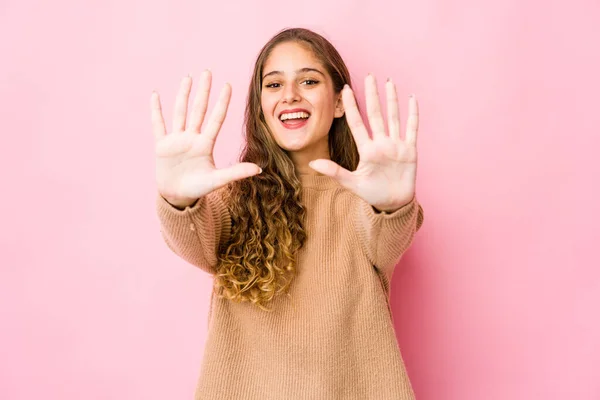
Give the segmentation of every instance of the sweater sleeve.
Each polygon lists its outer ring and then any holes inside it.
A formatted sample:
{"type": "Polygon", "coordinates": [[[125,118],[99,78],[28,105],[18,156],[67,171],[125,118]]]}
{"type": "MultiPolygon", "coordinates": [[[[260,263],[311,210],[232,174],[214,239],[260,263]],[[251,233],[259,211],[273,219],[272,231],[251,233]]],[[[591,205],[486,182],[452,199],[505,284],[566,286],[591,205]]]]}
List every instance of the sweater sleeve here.
{"type": "Polygon", "coordinates": [[[229,238],[231,227],[231,218],[219,189],[201,198],[193,205],[181,210],[174,207],[158,194],[156,201],[157,212],[160,224],[162,237],[167,245],[176,255],[195,266],[210,274],[216,274],[218,247],[229,238]]]}
{"type": "Polygon", "coordinates": [[[418,202],[415,196],[410,202],[392,213],[378,212],[369,204],[362,199],[358,199],[358,204],[355,210],[356,227],[359,240],[369,260],[379,271],[384,273],[390,279],[394,268],[411,244],[416,233],[423,224],[424,218],[422,206],[418,202]]]}

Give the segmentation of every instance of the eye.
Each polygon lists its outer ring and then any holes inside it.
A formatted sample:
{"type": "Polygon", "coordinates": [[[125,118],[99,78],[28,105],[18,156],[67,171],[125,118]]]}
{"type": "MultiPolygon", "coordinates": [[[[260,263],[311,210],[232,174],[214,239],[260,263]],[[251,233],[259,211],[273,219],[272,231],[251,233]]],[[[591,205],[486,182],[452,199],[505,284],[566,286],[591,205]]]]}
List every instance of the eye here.
{"type": "Polygon", "coordinates": [[[312,79],[307,79],[303,81],[303,83],[307,83],[307,85],[311,86],[316,84],[320,82],[317,81],[312,79]]]}
{"type": "Polygon", "coordinates": [[[274,88],[279,87],[274,85],[279,85],[279,83],[272,83],[270,84],[265,85],[265,87],[270,88],[274,88]]]}

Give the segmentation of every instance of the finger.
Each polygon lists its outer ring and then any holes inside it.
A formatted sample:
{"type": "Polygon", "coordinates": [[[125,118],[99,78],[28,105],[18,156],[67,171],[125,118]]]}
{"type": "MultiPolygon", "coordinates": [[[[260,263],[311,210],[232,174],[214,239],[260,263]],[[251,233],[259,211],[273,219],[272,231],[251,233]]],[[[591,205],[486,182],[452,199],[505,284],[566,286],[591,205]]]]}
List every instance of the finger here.
{"type": "Polygon", "coordinates": [[[418,128],[418,104],[415,96],[411,95],[409,98],[409,109],[408,113],[406,133],[405,140],[406,143],[414,146],[416,145],[418,128]]]}
{"type": "Polygon", "coordinates": [[[201,76],[198,90],[197,90],[190,117],[190,122],[188,128],[191,132],[200,133],[204,118],[207,110],[211,86],[212,76],[210,70],[205,70],[201,76]]]}
{"type": "Polygon", "coordinates": [[[231,94],[231,87],[227,82],[222,89],[220,93],[219,98],[211,115],[208,122],[207,127],[203,135],[207,135],[207,138],[212,139],[213,145],[224,121],[227,111],[231,94]]]}
{"type": "Polygon", "coordinates": [[[262,173],[262,171],[258,165],[251,163],[240,163],[230,167],[216,170],[214,173],[215,175],[215,183],[220,187],[232,182],[262,173]]]}
{"type": "Polygon", "coordinates": [[[330,160],[324,159],[318,159],[310,162],[309,166],[316,171],[330,177],[334,178],[340,182],[343,186],[350,187],[354,177],[351,172],[334,162],[330,160]]]}
{"type": "Polygon", "coordinates": [[[151,97],[151,116],[152,128],[155,139],[157,140],[161,138],[166,135],[166,129],[161,106],[159,94],[153,90],[151,97]]]}
{"type": "Polygon", "coordinates": [[[183,132],[185,129],[188,104],[189,96],[192,84],[192,80],[190,76],[187,76],[182,79],[178,93],[176,99],[174,111],[173,128],[173,132],[183,132]]]}
{"type": "Polygon", "coordinates": [[[400,120],[398,102],[396,88],[394,83],[389,79],[386,83],[386,95],[387,109],[388,127],[390,138],[396,141],[400,141],[400,120]]]}
{"type": "Polygon", "coordinates": [[[359,147],[369,140],[368,132],[364,125],[362,118],[358,109],[353,91],[347,84],[342,91],[342,97],[346,119],[358,147],[359,147]]]}
{"type": "Polygon", "coordinates": [[[384,122],[382,117],[377,85],[375,77],[370,74],[365,78],[365,90],[367,114],[373,137],[373,139],[386,136],[384,122]]]}

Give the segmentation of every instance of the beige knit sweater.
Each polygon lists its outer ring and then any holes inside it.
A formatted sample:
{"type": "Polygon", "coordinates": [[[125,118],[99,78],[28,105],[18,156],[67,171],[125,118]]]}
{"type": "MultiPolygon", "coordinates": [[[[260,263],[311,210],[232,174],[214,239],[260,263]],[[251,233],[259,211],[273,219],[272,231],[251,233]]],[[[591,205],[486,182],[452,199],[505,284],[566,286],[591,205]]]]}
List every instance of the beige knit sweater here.
{"type": "MultiPolygon", "coordinates": [[[[307,209],[306,229],[308,237],[305,245],[298,253],[297,275],[290,289],[291,298],[284,296],[275,297],[274,312],[267,312],[247,303],[236,303],[211,295],[208,333],[195,399],[220,400],[264,400],[415,399],[397,342],[389,306],[389,292],[392,273],[402,254],[406,251],[423,222],[423,210],[416,198],[393,214],[378,213],[367,203],[327,176],[301,175],[302,189],[301,200],[307,209]]],[[[194,205],[183,210],[175,209],[159,195],[156,203],[164,239],[171,250],[183,259],[209,273],[214,274],[219,243],[227,239],[231,228],[231,221],[225,204],[216,191],[202,198],[194,205]]]]}

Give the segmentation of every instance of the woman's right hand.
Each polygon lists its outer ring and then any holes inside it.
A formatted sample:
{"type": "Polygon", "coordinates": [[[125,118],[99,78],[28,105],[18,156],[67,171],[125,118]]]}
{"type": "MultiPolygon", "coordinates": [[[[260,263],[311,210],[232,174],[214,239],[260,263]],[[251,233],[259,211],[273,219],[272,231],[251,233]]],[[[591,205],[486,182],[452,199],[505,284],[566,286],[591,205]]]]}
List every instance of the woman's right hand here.
{"type": "Polygon", "coordinates": [[[213,157],[213,151],[216,138],[225,118],[231,94],[231,87],[226,83],[221,92],[217,103],[202,133],[201,129],[208,105],[212,77],[210,71],[206,70],[202,74],[189,119],[186,124],[189,97],[192,85],[192,77],[186,77],[182,80],[175,104],[172,131],[167,134],[158,93],[153,92],[151,98],[152,123],[155,140],[157,188],[160,194],[175,207],[182,208],[194,204],[197,199],[231,182],[262,173],[259,166],[253,163],[239,163],[228,168],[216,169],[213,157]]]}

